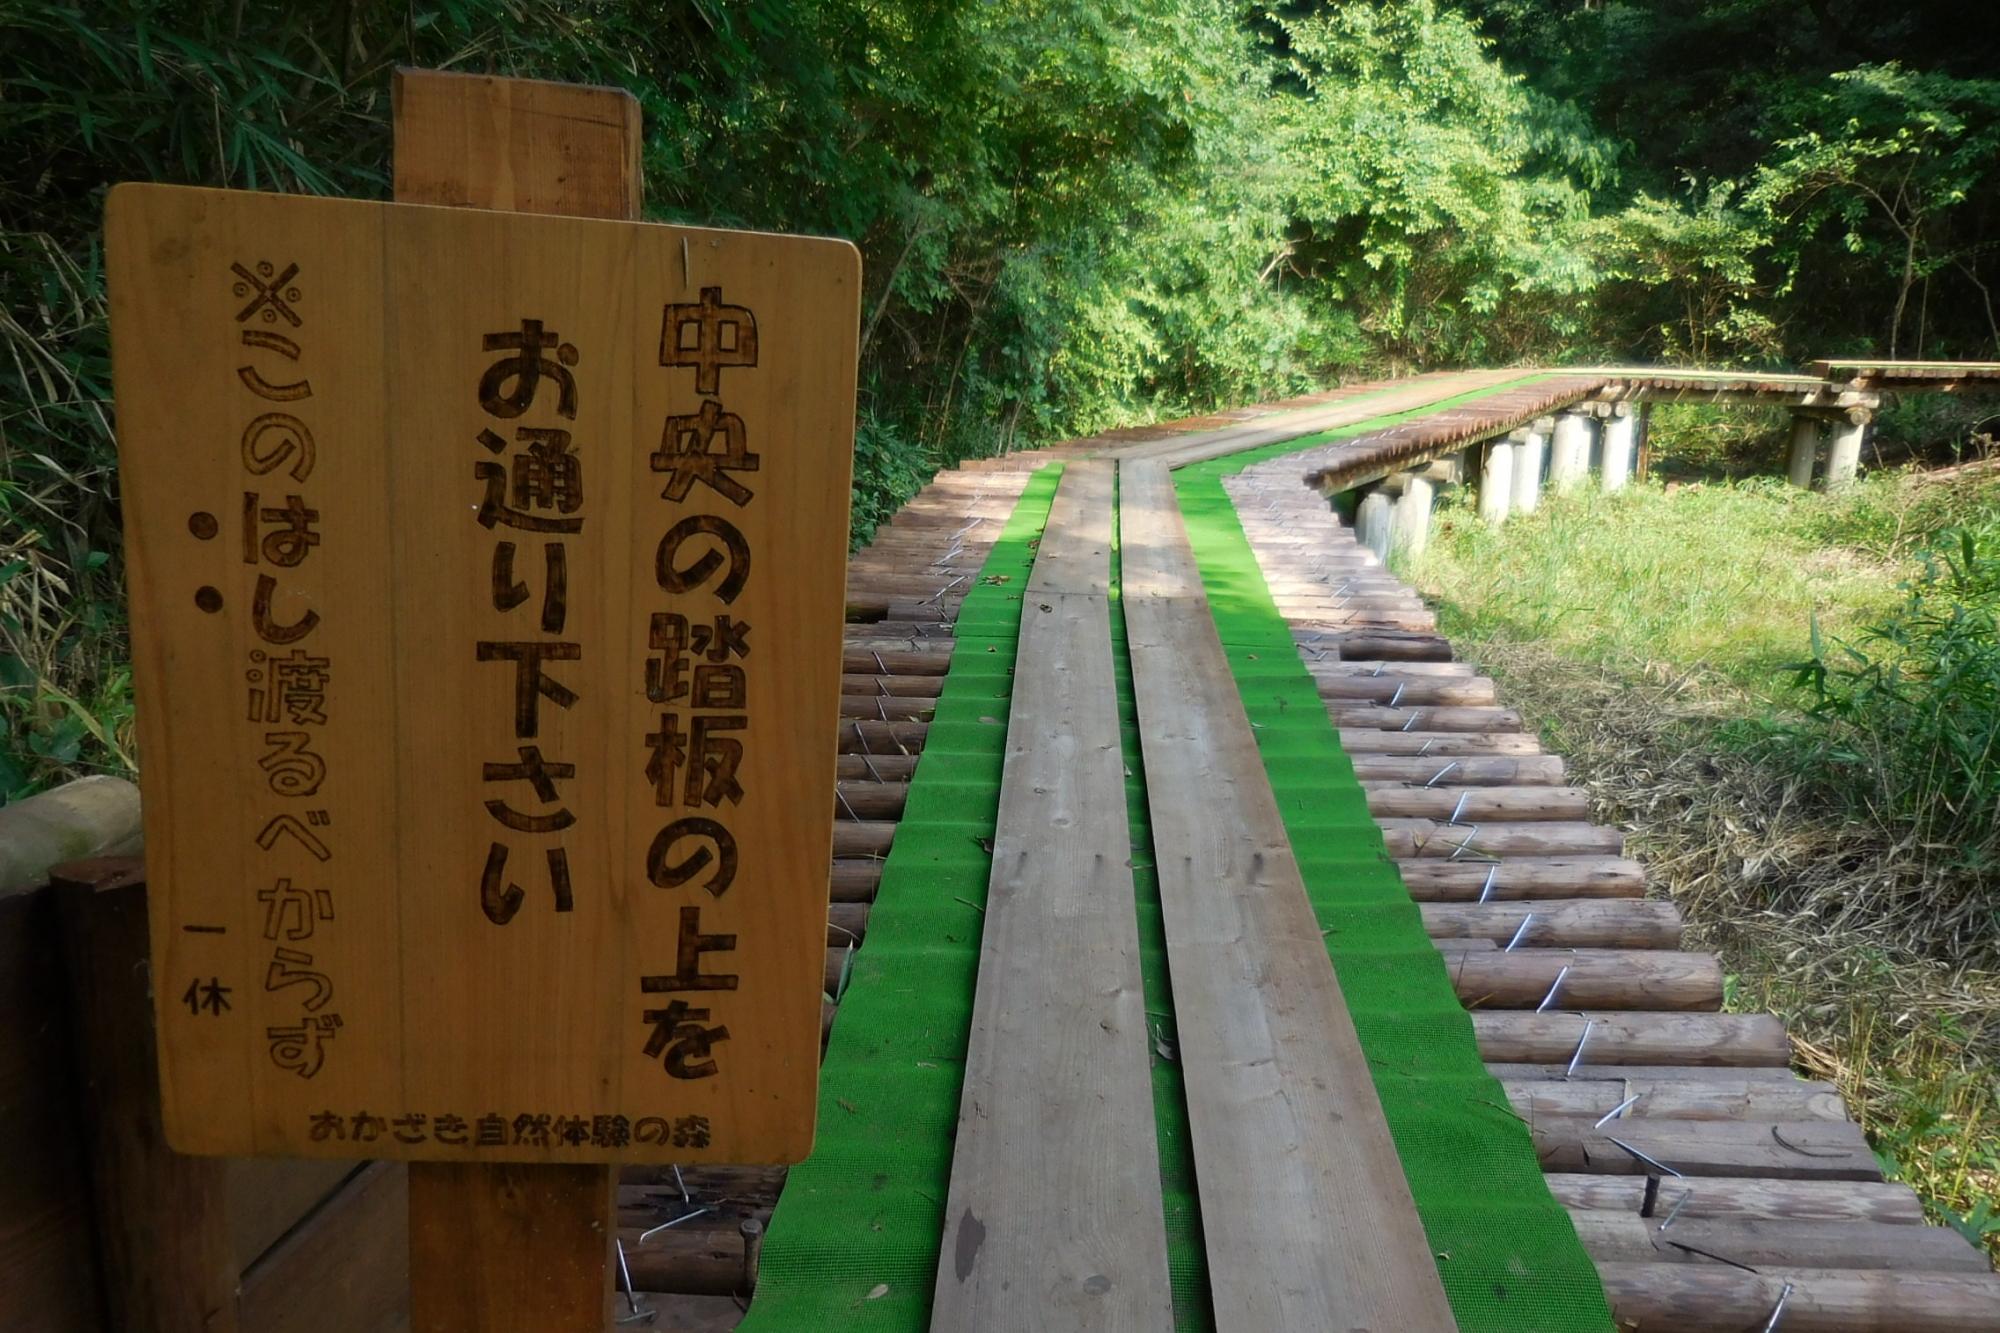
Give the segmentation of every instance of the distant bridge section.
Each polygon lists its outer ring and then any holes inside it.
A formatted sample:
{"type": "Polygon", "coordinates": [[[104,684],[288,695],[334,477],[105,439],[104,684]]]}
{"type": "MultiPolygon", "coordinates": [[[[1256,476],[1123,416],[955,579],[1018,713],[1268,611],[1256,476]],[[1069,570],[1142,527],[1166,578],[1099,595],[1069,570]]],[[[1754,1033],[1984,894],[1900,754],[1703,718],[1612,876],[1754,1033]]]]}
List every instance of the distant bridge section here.
{"type": "Polygon", "coordinates": [[[1521,380],[1466,405],[1313,448],[1295,456],[1307,483],[1328,496],[1356,528],[1358,540],[1385,559],[1392,549],[1414,554],[1426,544],[1432,502],[1439,485],[1476,484],[1480,514],[1492,524],[1537,507],[1544,488],[1566,493],[1595,477],[1605,491],[1626,486],[1643,458],[1650,406],[1657,402],[1782,406],[1793,414],[1786,473],[1793,485],[1838,488],[1855,480],[1866,436],[1887,393],[2000,391],[2000,363],[1821,360],[1803,374],[1618,366],[1523,372],[1521,380]]]}

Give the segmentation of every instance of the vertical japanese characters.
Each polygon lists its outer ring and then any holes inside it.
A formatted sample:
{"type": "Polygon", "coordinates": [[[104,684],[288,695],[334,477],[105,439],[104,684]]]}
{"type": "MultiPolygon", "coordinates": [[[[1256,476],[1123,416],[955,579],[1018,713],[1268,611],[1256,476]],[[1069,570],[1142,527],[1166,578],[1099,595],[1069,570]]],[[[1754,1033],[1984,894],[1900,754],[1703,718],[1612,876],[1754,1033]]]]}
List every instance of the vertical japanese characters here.
{"type": "Polygon", "coordinates": [[[717,1047],[728,1039],[727,998],[739,989],[739,974],[704,966],[704,956],[735,953],[737,935],[702,931],[703,893],[720,900],[736,880],[741,856],[730,815],[742,800],[743,735],[750,726],[746,674],[752,626],[730,611],[752,577],[750,548],[733,519],[756,499],[747,478],[761,466],[740,416],[728,410],[722,397],[724,371],[751,370],[758,365],[757,321],[750,308],[724,303],[721,287],[703,287],[697,303],[668,303],[663,310],[658,363],[667,370],[690,370],[699,405],[693,412],[667,415],[650,469],[661,476],[663,511],[652,570],[662,605],[648,615],[644,689],[657,712],[657,728],[644,735],[644,771],[663,821],[648,850],[645,871],[652,885],[681,897],[673,970],[639,977],[645,1054],[674,1079],[712,1078],[719,1070],[717,1047]]]}
{"type": "MultiPolygon", "coordinates": [[[[332,1007],[335,984],[314,959],[334,918],[332,812],[320,796],[329,767],[315,746],[327,724],[333,661],[318,645],[325,633],[320,613],[307,603],[303,569],[321,545],[320,516],[307,485],[322,460],[309,419],[312,400],[298,264],[232,264],[231,294],[245,303],[233,315],[243,362],[235,372],[250,418],[241,431],[240,563],[247,567],[252,631],[262,646],[251,649],[245,673],[247,720],[258,736],[260,790],[267,794],[255,839],[262,867],[255,882],[265,959],[263,988],[283,1010],[298,1009],[264,1030],[269,1058],[278,1068],[308,1081],[319,1073],[343,1021],[332,1007]]],[[[215,975],[191,983],[181,999],[193,1013],[219,1016],[229,1009],[229,988],[215,975]]],[[[212,541],[222,529],[214,513],[191,514],[188,529],[198,540],[212,541]]],[[[214,614],[227,600],[219,589],[207,585],[196,592],[197,606],[214,614]]],[[[225,935],[225,927],[185,923],[182,930],[197,935],[225,935]]]]}
{"type": "Polygon", "coordinates": [[[843,242],[624,221],[131,183],[106,199],[104,257],[119,420],[119,473],[129,555],[136,750],[142,752],[150,973],[157,993],[161,1124],[177,1150],[202,1154],[505,1162],[786,1162],[810,1151],[837,773],[844,561],[859,294],[857,255],[843,242]]]}
{"type": "Polygon", "coordinates": [[[496,535],[490,558],[490,603],[523,632],[521,637],[476,641],[476,661],[512,666],[514,756],[483,763],[484,809],[495,826],[478,880],[478,903],[488,922],[506,927],[522,909],[529,893],[510,877],[510,866],[540,854],[554,913],[569,913],[575,908],[568,856],[560,835],[577,821],[562,799],[556,783],[576,777],[575,764],[544,754],[539,744],[543,705],[572,709],[581,697],[547,670],[550,664],[582,661],[583,645],[562,637],[568,620],[569,572],[566,540],[584,531],[584,470],[569,427],[579,418],[578,349],[536,319],[522,318],[517,330],[482,334],[481,352],[501,354],[486,366],[477,384],[477,400],[490,423],[478,432],[475,442],[490,455],[475,462],[472,475],[484,486],[475,521],[496,535]]]}

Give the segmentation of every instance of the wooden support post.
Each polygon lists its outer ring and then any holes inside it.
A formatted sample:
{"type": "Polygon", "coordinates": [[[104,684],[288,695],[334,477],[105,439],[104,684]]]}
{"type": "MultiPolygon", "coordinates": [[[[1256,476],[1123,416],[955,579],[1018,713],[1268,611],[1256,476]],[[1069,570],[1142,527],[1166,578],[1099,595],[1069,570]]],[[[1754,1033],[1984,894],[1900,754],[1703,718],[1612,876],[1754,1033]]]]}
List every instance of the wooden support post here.
{"type": "Polygon", "coordinates": [[[1492,440],[1486,445],[1478,496],[1479,516],[1490,525],[1498,526],[1504,522],[1512,508],[1515,489],[1514,477],[1519,447],[1509,439],[1492,440]]]}
{"type": "Polygon", "coordinates": [[[1846,486],[1856,479],[1861,451],[1869,425],[1869,419],[1864,415],[1859,420],[1841,419],[1832,423],[1826,470],[1826,485],[1829,490],[1846,486]]]}
{"type": "Polygon", "coordinates": [[[1636,478],[1642,481],[1649,475],[1651,466],[1651,402],[1642,401],[1637,404],[1636,451],[1636,478]]]}
{"type": "Polygon", "coordinates": [[[411,1163],[409,1177],[412,1333],[602,1333],[611,1312],[611,1251],[616,1190],[613,1170],[600,1165],[411,1163]]]}
{"type": "Polygon", "coordinates": [[[1788,469],[1788,479],[1792,485],[1808,489],[1812,484],[1818,458],[1820,444],[1821,422],[1817,416],[1806,412],[1794,412],[1792,420],[1788,469]]]}
{"type": "Polygon", "coordinates": [[[1547,441],[1554,422],[1542,419],[1517,433],[1518,437],[1513,486],[1513,509],[1521,513],[1532,513],[1538,506],[1547,451],[1547,441]]]}
{"type": "Polygon", "coordinates": [[[1393,502],[1387,493],[1377,487],[1369,489],[1363,496],[1357,510],[1354,528],[1357,541],[1376,555],[1377,559],[1386,562],[1389,553],[1393,502]]]}
{"type": "Polygon", "coordinates": [[[1629,404],[1619,403],[1614,405],[1612,415],[1603,422],[1601,453],[1601,486],[1607,493],[1622,489],[1630,481],[1635,444],[1636,419],[1631,413],[1629,404]]]}
{"type": "Polygon", "coordinates": [[[1551,488],[1559,494],[1572,490],[1587,475],[1595,423],[1590,416],[1570,410],[1557,417],[1552,444],[1549,477],[1551,488]]]}
{"type": "Polygon", "coordinates": [[[1405,475],[1401,494],[1395,502],[1391,518],[1390,546],[1393,552],[1400,557],[1414,557],[1422,554],[1427,544],[1432,504],[1437,484],[1417,471],[1405,475]]]}
{"type": "MultiPolygon", "coordinates": [[[[412,1333],[602,1333],[611,1307],[616,1173],[605,1166],[413,1163],[410,1169],[412,1333]]],[[[399,69],[393,83],[395,196],[397,201],[632,220],[641,214],[641,115],[635,98],[620,89],[399,69]]]]}
{"type": "MultiPolygon", "coordinates": [[[[230,1236],[224,1159],[178,1155],[166,1145],[162,1124],[143,864],[134,858],[74,862],[51,872],[61,924],[79,1074],[86,1106],[86,1138],[109,1327],[173,1333],[233,1333],[237,1328],[238,1264],[230,1236]]],[[[174,1003],[170,980],[162,980],[160,1001],[174,1003]]]]}

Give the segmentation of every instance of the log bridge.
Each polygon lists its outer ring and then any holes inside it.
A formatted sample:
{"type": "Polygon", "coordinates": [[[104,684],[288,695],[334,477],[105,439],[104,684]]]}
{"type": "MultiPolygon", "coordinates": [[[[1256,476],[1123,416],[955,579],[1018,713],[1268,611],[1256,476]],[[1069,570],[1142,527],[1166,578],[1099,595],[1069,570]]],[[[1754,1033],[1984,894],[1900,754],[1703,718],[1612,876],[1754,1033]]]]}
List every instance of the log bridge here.
{"type": "MultiPolygon", "coordinates": [[[[1648,371],[1470,372],[1384,382],[964,464],[936,478],[851,559],[826,964],[819,1147],[802,1167],[629,1170],[619,1190],[620,1288],[606,1326],[715,1329],[1636,1329],[1938,1332],[2000,1328],[2000,1276],[1883,1169],[1833,1087],[1796,1076],[1784,1025],[1766,1013],[1726,1012],[1718,959],[1681,948],[1681,918],[1495,687],[1437,634],[1431,611],[1384,565],[1382,532],[1411,534],[1441,466],[1479,467],[1496,508],[1532,505],[1544,437],[1559,486],[1593,453],[1607,486],[1628,475],[1635,403],[1659,396],[1788,396],[1804,410],[1858,411],[1886,377],[1748,378],[1648,371]]],[[[8,1166],[0,1306],[8,1328],[406,1329],[406,1181],[394,1164],[242,1163],[176,1158],[157,1139],[135,792],[97,778],[0,812],[0,988],[11,1014],[56,1015],[0,1037],[0,1130],[42,1151],[8,1166]]]]}
{"type": "MultiPolygon", "coordinates": [[[[1894,393],[1990,393],[2000,390],[2000,364],[1894,361],[1817,361],[1806,374],[1716,372],[1638,367],[1589,368],[1546,373],[1535,385],[1546,400],[1535,415],[1523,417],[1498,434],[1487,433],[1492,420],[1437,413],[1322,450],[1307,481],[1330,495],[1362,544],[1384,560],[1392,553],[1420,554],[1427,539],[1432,501],[1439,486],[1467,483],[1476,489],[1478,512],[1491,525],[1536,508],[1545,489],[1565,494],[1591,482],[1613,492],[1646,470],[1651,404],[1662,401],[1786,408],[1792,414],[1785,474],[1795,486],[1837,489],[1854,482],[1869,432],[1886,395],[1894,393]]],[[[1529,402],[1525,385],[1518,402],[1529,402]]]]}

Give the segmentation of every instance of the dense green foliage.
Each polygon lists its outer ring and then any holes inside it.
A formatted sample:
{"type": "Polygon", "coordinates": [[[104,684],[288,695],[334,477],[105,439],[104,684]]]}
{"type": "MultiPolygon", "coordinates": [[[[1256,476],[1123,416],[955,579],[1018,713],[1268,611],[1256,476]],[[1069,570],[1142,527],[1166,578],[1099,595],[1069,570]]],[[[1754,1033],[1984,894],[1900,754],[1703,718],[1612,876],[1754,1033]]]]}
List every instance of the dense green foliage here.
{"type": "Polygon", "coordinates": [[[0,800],[77,769],[129,767],[117,503],[98,231],[104,188],[126,178],[379,197],[387,191],[389,69],[402,62],[624,85],[643,103],[651,217],[844,235],[862,248],[866,275],[855,525],[860,538],[942,461],[1308,386],[1360,371],[1568,356],[1766,360],[1870,348],[1953,355],[1994,350],[1988,224],[2000,122],[1994,19],[1937,2],[1880,13],[1853,0],[1372,0],[1255,4],[1205,0],[450,0],[299,5],[267,0],[0,0],[0,726],[0,800]]]}
{"type": "Polygon", "coordinates": [[[2000,179],[2000,9],[1945,0],[1885,5],[1865,0],[1466,0],[1503,61],[1545,95],[1581,109],[1597,132],[1618,141],[1620,180],[1601,217],[1607,240],[1600,331],[1623,349],[1679,357],[1760,359],[1842,354],[1991,358],[2000,350],[1991,285],[2000,278],[1993,202],[2000,179]]]}
{"type": "Polygon", "coordinates": [[[1351,366],[1547,349],[1548,296],[1585,285],[1576,257],[1535,244],[1544,225],[1583,217],[1586,199],[1564,171],[1588,153],[1547,154],[1543,107],[1490,58],[1465,21],[1422,0],[1277,19],[1215,0],[797,0],[749,5],[705,0],[450,0],[428,5],[285,5],[266,0],[0,0],[0,304],[0,400],[0,710],[13,743],[0,749],[0,797],[79,767],[127,766],[119,542],[98,230],[104,188],[122,178],[380,197],[387,190],[388,71],[403,62],[622,84],[644,105],[649,212],[653,217],[843,235],[862,247],[866,264],[856,529],[863,534],[942,461],[1143,417],[1313,386],[1351,366]]]}

